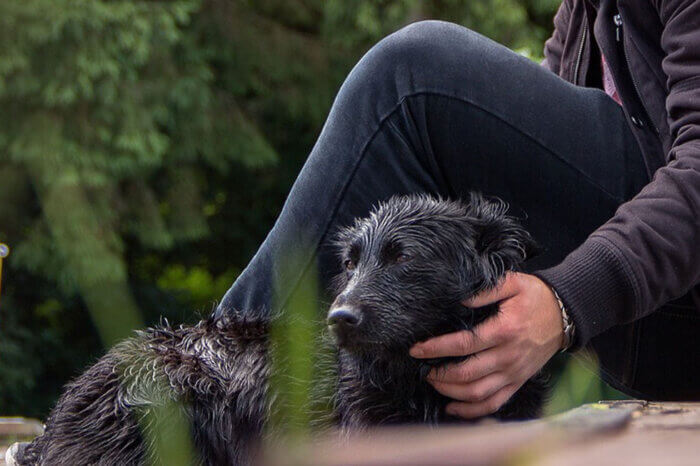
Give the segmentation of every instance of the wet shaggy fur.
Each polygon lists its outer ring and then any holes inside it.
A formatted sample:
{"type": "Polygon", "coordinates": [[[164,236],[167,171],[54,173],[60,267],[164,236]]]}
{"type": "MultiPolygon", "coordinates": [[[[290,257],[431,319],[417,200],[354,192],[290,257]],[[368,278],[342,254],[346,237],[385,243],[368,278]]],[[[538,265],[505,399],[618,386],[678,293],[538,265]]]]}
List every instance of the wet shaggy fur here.
{"type": "MultiPolygon", "coordinates": [[[[339,255],[345,269],[336,279],[336,297],[331,310],[349,307],[362,316],[361,323],[348,332],[333,328],[338,346],[334,402],[336,423],[346,431],[377,425],[403,423],[437,424],[457,421],[443,413],[447,400],[423,380],[430,368],[454,362],[457,358],[417,362],[407,354],[409,346],[431,336],[471,328],[498,312],[495,306],[477,309],[464,308],[459,302],[479,291],[494,286],[507,270],[515,270],[525,260],[531,241],[527,233],[507,214],[505,205],[473,195],[467,203],[434,199],[427,196],[394,197],[338,235],[339,255]]],[[[45,434],[17,452],[15,460],[18,465],[141,465],[152,461],[153,449],[143,432],[169,425],[167,418],[154,421],[150,414],[159,406],[174,405],[187,417],[201,465],[249,464],[270,413],[268,345],[269,321],[235,314],[203,321],[192,327],[172,328],[168,325],[143,331],[118,345],[83,374],[69,384],[46,422],[45,434]]],[[[501,419],[524,419],[538,415],[546,389],[539,375],[528,382],[494,415],[501,419]]]]}
{"type": "Polygon", "coordinates": [[[45,433],[23,449],[15,459],[18,465],[131,465],[151,464],[154,450],[146,440],[154,438],[150,433],[169,428],[168,407],[181,410],[190,423],[190,431],[202,465],[247,465],[267,415],[266,382],[268,378],[267,347],[268,323],[253,320],[220,318],[201,322],[193,327],[172,328],[166,325],[137,332],[137,336],[120,343],[78,378],[68,384],[46,422],[45,433]]]}
{"type": "MultiPolygon", "coordinates": [[[[469,203],[439,200],[424,195],[394,198],[340,233],[338,240],[341,258],[346,270],[336,278],[337,297],[330,310],[351,309],[361,320],[358,324],[345,329],[334,329],[340,350],[338,360],[338,380],[335,406],[340,425],[346,428],[358,428],[370,425],[409,423],[435,424],[460,421],[445,414],[445,406],[450,400],[433,389],[424,379],[431,368],[461,361],[465,358],[444,358],[432,360],[416,360],[407,353],[413,344],[435,336],[475,327],[499,311],[496,305],[471,310],[460,303],[480,291],[494,287],[507,271],[516,270],[535,246],[527,232],[512,218],[506,215],[507,207],[503,202],[489,201],[478,195],[472,195],[469,203]]],[[[538,374],[523,385],[493,417],[506,420],[532,418],[539,415],[546,391],[545,376],[538,374]]]]}

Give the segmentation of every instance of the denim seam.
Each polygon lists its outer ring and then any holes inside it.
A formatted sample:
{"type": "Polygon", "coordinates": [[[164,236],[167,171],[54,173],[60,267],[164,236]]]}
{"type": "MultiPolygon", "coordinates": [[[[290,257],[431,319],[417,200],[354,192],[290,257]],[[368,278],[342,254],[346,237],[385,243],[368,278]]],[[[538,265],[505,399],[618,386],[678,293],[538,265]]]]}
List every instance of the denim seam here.
{"type": "MultiPolygon", "coordinates": [[[[425,161],[421,160],[418,156],[418,162],[429,174],[433,176],[436,185],[439,189],[443,183],[445,186],[445,192],[448,197],[454,193],[449,185],[440,165],[437,161],[432,150],[426,152],[424,141],[421,141],[420,147],[417,147],[406,138],[400,129],[392,119],[398,109],[402,107],[406,99],[402,99],[398,106],[386,117],[386,123],[393,132],[395,136],[399,138],[407,146],[423,157],[425,161]]],[[[409,116],[413,123],[413,119],[409,111],[409,116]]],[[[437,193],[441,195],[442,193],[437,193]]]]}
{"type": "MultiPolygon", "coordinates": [[[[430,94],[453,99],[465,102],[487,114],[496,118],[517,132],[525,136],[560,161],[570,169],[582,176],[587,182],[614,200],[621,203],[625,201],[623,198],[616,196],[597,184],[591,177],[584,173],[570,162],[559,156],[556,152],[549,148],[541,141],[505,119],[504,117],[467,98],[447,93],[443,91],[424,90],[413,92],[405,95],[400,101],[397,107],[401,105],[407,98],[425,94],[430,94]]],[[[396,109],[395,107],[386,117],[390,116],[396,109]]]]}
{"type": "Polygon", "coordinates": [[[283,299],[280,306],[280,310],[285,308],[287,305],[292,293],[297,289],[303,275],[307,273],[311,265],[318,255],[318,248],[329,233],[330,227],[337,215],[339,207],[347,191],[350,184],[357,172],[361,163],[364,159],[368,147],[380,131],[386,122],[411,94],[407,94],[400,99],[389,111],[380,118],[376,128],[372,131],[364,145],[360,149],[358,157],[353,166],[351,171],[338,195],[337,199],[335,200],[332,213],[323,229],[323,232],[318,240],[314,249],[314,252],[303,267],[290,292],[283,299]]]}

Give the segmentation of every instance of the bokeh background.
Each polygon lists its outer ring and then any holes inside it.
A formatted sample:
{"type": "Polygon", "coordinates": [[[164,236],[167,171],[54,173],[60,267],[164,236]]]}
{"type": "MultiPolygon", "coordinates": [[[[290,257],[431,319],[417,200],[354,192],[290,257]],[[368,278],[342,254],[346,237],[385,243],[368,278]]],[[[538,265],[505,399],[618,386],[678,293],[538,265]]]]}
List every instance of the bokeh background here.
{"type": "MultiPolygon", "coordinates": [[[[1,0],[0,5],[0,240],[13,249],[4,263],[0,315],[0,415],[45,416],[59,394],[61,386],[134,328],[156,322],[163,316],[176,323],[192,322],[209,313],[248,261],[274,221],[292,183],[319,132],[337,89],[352,66],[373,43],[406,23],[428,18],[449,20],[469,27],[539,61],[544,40],[549,36],[559,0],[187,0],[171,1],[99,0],[1,0]]],[[[550,365],[556,386],[547,412],[557,412],[591,399],[619,397],[588,371],[560,356],[550,365]]]]}

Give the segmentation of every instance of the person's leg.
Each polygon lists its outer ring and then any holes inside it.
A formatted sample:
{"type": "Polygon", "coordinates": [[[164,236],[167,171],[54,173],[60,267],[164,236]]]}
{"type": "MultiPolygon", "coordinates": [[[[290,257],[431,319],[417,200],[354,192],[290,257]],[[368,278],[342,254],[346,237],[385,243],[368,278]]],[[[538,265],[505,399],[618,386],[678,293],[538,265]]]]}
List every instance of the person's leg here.
{"type": "Polygon", "coordinates": [[[318,264],[324,282],[339,269],[329,243],[333,233],[356,217],[365,216],[373,205],[396,194],[423,192],[458,198],[474,190],[506,200],[545,251],[528,264],[528,269],[552,265],[585,240],[586,236],[613,215],[618,205],[635,194],[648,181],[643,159],[618,105],[600,91],[576,87],[500,45],[462,27],[447,23],[431,21],[413,24],[382,40],[356,65],[341,88],[319,138],[290,193],[278,221],[247,268],[230,289],[215,312],[268,312],[274,304],[281,309],[302,275],[314,264],[318,264]],[[282,267],[282,259],[300,251],[305,255],[302,267],[282,267]]]}

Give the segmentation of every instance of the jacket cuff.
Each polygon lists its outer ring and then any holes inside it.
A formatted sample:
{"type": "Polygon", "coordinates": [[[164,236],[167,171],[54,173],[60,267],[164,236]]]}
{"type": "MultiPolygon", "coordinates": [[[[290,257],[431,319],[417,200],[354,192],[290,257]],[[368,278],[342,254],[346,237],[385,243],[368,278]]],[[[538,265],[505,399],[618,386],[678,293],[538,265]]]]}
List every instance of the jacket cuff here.
{"type": "Polygon", "coordinates": [[[608,329],[629,320],[626,315],[636,308],[638,287],[632,270],[615,246],[602,237],[590,237],[587,241],[567,256],[563,262],[554,267],[534,272],[535,275],[554,288],[562,300],[576,328],[573,344],[568,351],[575,351],[583,347],[594,337],[608,329]]]}

